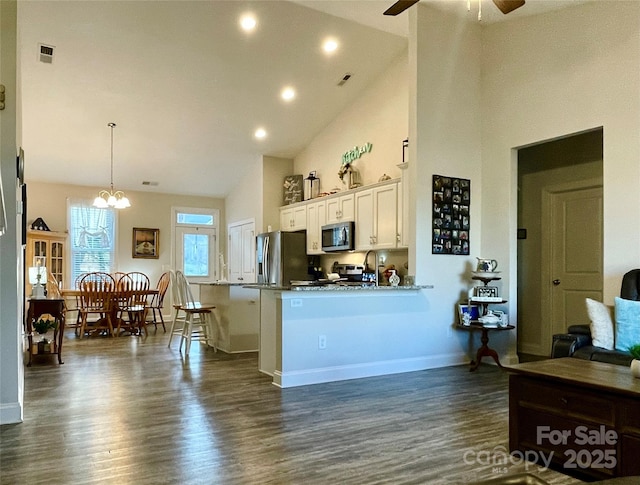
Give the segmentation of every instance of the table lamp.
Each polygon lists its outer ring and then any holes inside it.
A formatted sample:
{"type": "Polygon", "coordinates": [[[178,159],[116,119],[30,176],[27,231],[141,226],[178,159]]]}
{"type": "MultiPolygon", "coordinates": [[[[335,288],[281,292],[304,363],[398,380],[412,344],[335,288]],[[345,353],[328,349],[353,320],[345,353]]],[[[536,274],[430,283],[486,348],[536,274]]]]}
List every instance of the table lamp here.
{"type": "Polygon", "coordinates": [[[44,285],[46,281],[47,270],[45,266],[37,266],[33,267],[29,267],[29,282],[32,286],[32,291],[31,298],[45,298],[45,292],[44,285]]]}

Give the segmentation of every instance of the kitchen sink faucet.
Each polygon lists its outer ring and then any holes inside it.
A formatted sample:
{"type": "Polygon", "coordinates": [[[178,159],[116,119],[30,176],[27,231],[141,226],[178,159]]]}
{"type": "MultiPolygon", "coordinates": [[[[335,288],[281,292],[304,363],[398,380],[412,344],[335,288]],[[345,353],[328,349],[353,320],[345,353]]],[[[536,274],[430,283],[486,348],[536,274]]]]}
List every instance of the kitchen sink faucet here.
{"type": "Polygon", "coordinates": [[[373,252],[375,256],[375,261],[376,263],[373,268],[373,272],[375,276],[375,286],[379,286],[378,277],[378,266],[377,268],[378,260],[378,254],[376,250],[368,250],[365,255],[365,257],[363,263],[362,263],[364,267],[364,272],[368,272],[368,267],[369,269],[368,262],[369,254],[373,252]]]}

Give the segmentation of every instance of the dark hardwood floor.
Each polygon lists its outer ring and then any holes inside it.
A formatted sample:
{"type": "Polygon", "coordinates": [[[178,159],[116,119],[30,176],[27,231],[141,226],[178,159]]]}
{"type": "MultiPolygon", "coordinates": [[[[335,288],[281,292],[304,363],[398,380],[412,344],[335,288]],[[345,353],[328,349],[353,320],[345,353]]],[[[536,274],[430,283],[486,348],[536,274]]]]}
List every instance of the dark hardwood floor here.
{"type": "Polygon", "coordinates": [[[508,409],[507,374],[496,367],[485,364],[472,374],[463,366],[280,390],[271,384],[270,377],[258,373],[256,354],[229,355],[194,344],[187,360],[176,350],[178,341],[168,350],[166,333],[151,334],[146,340],[136,337],[78,339],[65,337],[64,365],[41,359],[25,370],[25,422],[0,427],[0,483],[5,484],[343,484],[446,484],[467,483],[527,470],[555,485],[582,483],[561,474],[515,460],[494,464],[489,459],[502,456],[508,444],[508,409]]]}

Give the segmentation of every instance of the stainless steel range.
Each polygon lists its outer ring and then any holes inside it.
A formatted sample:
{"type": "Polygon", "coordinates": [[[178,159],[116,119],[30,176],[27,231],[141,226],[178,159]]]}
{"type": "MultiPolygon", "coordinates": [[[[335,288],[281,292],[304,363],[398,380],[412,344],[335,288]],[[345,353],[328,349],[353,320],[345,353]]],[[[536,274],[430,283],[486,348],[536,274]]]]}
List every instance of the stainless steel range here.
{"type": "Polygon", "coordinates": [[[361,264],[334,264],[333,268],[334,272],[338,274],[341,280],[337,284],[350,285],[375,285],[375,273],[365,273],[365,266],[361,264]]]}

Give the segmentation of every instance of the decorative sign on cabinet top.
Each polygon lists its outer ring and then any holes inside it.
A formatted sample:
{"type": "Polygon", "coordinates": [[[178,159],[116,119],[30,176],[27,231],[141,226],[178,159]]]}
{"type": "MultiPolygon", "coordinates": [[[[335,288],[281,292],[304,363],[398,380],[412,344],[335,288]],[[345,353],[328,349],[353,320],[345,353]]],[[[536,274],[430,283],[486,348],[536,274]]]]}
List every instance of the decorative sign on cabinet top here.
{"type": "Polygon", "coordinates": [[[291,175],[284,178],[283,187],[283,205],[288,205],[294,203],[299,202],[303,200],[303,175],[291,175]]]}
{"type": "Polygon", "coordinates": [[[372,143],[367,143],[360,147],[356,146],[352,149],[344,153],[342,157],[342,165],[346,165],[351,163],[355,160],[359,158],[365,153],[369,153],[372,148],[372,143]]]}

